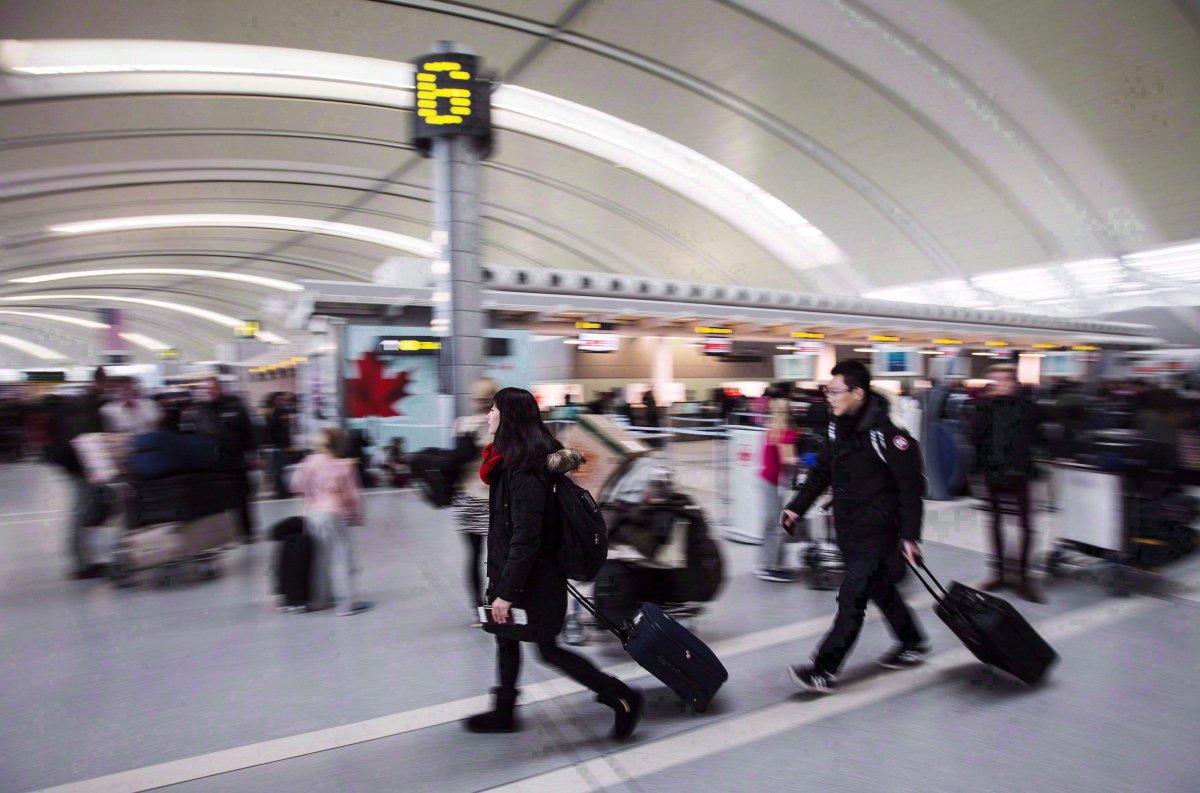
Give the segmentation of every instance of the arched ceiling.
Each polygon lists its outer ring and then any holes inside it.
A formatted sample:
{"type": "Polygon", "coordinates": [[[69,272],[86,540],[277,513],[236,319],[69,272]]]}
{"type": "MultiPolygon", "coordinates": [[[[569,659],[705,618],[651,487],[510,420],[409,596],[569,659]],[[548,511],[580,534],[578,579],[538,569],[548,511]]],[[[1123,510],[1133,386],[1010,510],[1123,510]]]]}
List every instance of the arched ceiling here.
{"type": "MultiPolygon", "coordinates": [[[[1187,0],[1022,4],[992,0],[498,0],[459,3],[436,0],[176,0],[11,0],[0,5],[0,197],[3,201],[0,309],[93,318],[103,296],[143,298],[258,320],[283,336],[278,289],[174,274],[123,274],[25,285],[10,279],[50,273],[140,268],[225,270],[276,278],[365,280],[387,256],[415,254],[375,240],[247,226],[142,228],[69,235],[49,229],[82,221],[184,214],[270,216],[353,226],[428,240],[432,169],[408,144],[410,61],[440,39],[465,42],[498,74],[496,152],[484,169],[482,256],[495,264],[608,271],[819,292],[874,293],[920,283],[917,300],[954,300],[968,280],[976,298],[1014,308],[1039,297],[988,293],[998,272],[1048,264],[1068,291],[1090,282],[1089,269],[1062,263],[1105,261],[1200,238],[1200,27],[1187,0]],[[66,73],[29,73],[29,65],[65,68],[66,73]],[[115,74],[103,65],[138,68],[115,74]]],[[[125,303],[133,330],[180,347],[188,358],[209,357],[230,328],[165,306],[125,303]]],[[[56,320],[0,314],[2,332],[76,357],[95,349],[95,332],[56,320]]],[[[1154,271],[1141,285],[1179,293],[1179,283],[1154,271]]],[[[1092,287],[1073,310],[1099,311],[1103,291],[1092,287]]],[[[24,353],[5,347],[0,362],[31,363],[24,353]]]]}

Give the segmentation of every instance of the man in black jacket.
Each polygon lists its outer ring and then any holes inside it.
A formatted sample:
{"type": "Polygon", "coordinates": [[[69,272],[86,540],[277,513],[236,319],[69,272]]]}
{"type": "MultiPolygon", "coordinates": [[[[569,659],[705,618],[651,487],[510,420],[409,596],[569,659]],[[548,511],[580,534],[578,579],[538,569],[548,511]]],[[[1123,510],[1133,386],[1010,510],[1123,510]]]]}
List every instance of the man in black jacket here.
{"type": "Polygon", "coordinates": [[[219,379],[212,377],[207,380],[208,400],[199,404],[196,413],[196,429],[198,433],[213,438],[217,447],[217,469],[236,475],[239,489],[239,532],[243,543],[254,543],[252,515],[249,502],[252,490],[248,469],[252,464],[248,456],[254,453],[257,448],[253,423],[242,400],[235,395],[226,393],[219,379]]]}
{"type": "Polygon", "coordinates": [[[1016,507],[1022,531],[1017,588],[1019,595],[1030,602],[1045,603],[1045,598],[1030,574],[1030,560],[1034,536],[1031,514],[1029,483],[1037,474],[1032,450],[1038,441],[1039,429],[1036,405],[1022,393],[1015,366],[999,365],[988,369],[986,374],[994,381],[991,391],[980,403],[972,430],[976,451],[976,464],[985,481],[992,513],[993,575],[979,587],[988,592],[1006,586],[1004,544],[1002,526],[1003,502],[1011,498],[1016,507]]]}
{"type": "Polygon", "coordinates": [[[782,513],[781,522],[789,530],[827,488],[832,487],[838,546],[844,555],[845,572],[838,596],[838,611],[832,627],[821,643],[810,665],[789,667],[789,675],[799,687],[825,695],[836,690],[836,675],[862,629],[868,600],[879,607],[900,644],[877,662],[886,668],[911,668],[923,662],[928,649],[914,616],[901,597],[888,564],[902,543],[904,556],[912,563],[918,558],[923,510],[924,474],[917,441],[889,421],[886,399],[870,392],[870,372],[860,362],[848,361],[835,365],[827,395],[832,415],[828,428],[828,438],[804,484],[782,513]]]}

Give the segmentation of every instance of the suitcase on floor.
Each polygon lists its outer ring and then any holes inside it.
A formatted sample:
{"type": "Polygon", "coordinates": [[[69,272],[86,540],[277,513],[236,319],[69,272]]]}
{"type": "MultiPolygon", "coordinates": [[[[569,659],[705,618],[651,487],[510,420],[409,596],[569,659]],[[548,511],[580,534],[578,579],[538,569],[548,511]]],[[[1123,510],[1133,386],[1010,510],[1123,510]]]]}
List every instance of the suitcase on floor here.
{"type": "Polygon", "coordinates": [[[299,608],[308,605],[311,600],[312,567],[314,552],[314,540],[306,533],[302,532],[289,536],[283,540],[278,551],[275,565],[276,591],[281,597],[281,605],[290,608],[299,608]]]}
{"type": "Polygon", "coordinates": [[[953,581],[948,592],[933,575],[921,559],[919,568],[909,565],[937,602],[935,613],[979,660],[988,665],[1002,670],[1032,686],[1041,681],[1059,656],[1016,609],[1003,599],[953,581]],[[936,592],[920,573],[925,572],[941,592],[936,592]]]}
{"type": "Polygon", "coordinates": [[[705,712],[711,700],[728,678],[728,673],[722,663],[706,644],[652,603],[645,603],[623,628],[606,619],[593,605],[568,583],[568,590],[603,626],[617,637],[631,657],[679,696],[683,701],[697,712],[705,712]]]}

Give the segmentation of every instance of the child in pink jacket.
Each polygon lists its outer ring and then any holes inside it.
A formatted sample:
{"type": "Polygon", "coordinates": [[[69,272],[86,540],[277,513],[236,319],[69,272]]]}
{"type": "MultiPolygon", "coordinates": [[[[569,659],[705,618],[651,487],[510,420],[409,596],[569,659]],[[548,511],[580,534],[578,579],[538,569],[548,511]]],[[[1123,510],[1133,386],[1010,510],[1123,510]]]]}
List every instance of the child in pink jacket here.
{"type": "Polygon", "coordinates": [[[373,603],[358,600],[355,582],[358,571],[354,556],[349,528],[363,523],[363,505],[355,461],[341,458],[339,454],[344,447],[344,434],[341,429],[327,428],[321,431],[315,443],[315,453],[305,458],[296,471],[291,484],[292,491],[303,498],[306,506],[308,528],[314,539],[312,602],[308,605],[310,611],[337,606],[339,616],[353,615],[371,609],[373,603]]]}

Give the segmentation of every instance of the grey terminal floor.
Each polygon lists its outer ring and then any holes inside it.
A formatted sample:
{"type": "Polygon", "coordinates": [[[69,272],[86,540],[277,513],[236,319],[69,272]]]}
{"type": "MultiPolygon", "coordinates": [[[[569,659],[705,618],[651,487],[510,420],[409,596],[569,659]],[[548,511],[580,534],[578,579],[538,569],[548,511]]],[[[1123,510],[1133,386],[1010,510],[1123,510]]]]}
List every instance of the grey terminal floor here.
{"type": "MultiPolygon", "coordinates": [[[[31,462],[0,466],[0,792],[51,789],[82,791],[478,791],[991,791],[1200,792],[1196,739],[1200,722],[1200,602],[1200,559],[1178,563],[1146,594],[1117,599],[1085,574],[1052,583],[1046,606],[1015,601],[1063,656],[1048,682],[1034,691],[981,668],[932,614],[929,595],[911,580],[903,585],[933,643],[934,659],[919,670],[883,673],[871,661],[890,644],[884,628],[872,615],[835,696],[815,700],[792,689],[783,668],[806,659],[834,612],[834,594],[754,578],[754,547],[722,542],[728,569],[727,585],[698,628],[729,668],[730,679],[706,715],[685,714],[668,691],[628,661],[615,641],[596,634],[582,651],[649,693],[647,713],[633,741],[618,745],[606,738],[610,713],[527,654],[522,677],[524,732],[500,736],[471,736],[458,722],[483,706],[493,675],[492,644],[472,628],[463,579],[464,542],[454,531],[448,514],[430,509],[411,491],[372,491],[366,526],[357,532],[363,594],[379,603],[374,611],[350,618],[276,613],[268,579],[273,546],[264,542],[229,551],[219,580],[117,590],[103,582],[65,580],[62,530],[69,491],[57,470],[31,462]]],[[[982,513],[959,503],[930,505],[926,547],[930,565],[946,579],[977,580],[984,572],[982,513]]],[[[697,447],[675,455],[698,499],[720,513],[706,452],[697,447]]],[[[298,512],[298,502],[259,502],[261,525],[298,512]]],[[[1052,513],[1037,516],[1043,535],[1054,534],[1052,513]]]]}

